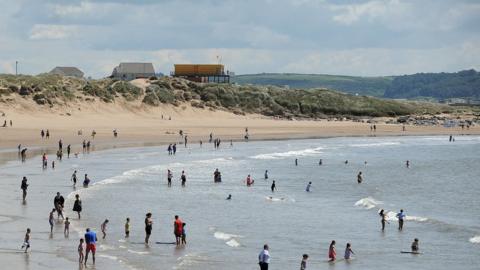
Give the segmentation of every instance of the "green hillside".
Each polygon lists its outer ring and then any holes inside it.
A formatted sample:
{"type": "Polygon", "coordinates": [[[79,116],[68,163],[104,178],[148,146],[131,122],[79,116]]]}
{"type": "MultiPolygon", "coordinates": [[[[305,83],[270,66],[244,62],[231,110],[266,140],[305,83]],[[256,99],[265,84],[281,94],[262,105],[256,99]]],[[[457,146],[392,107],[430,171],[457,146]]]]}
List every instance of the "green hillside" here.
{"type": "Polygon", "coordinates": [[[392,77],[366,77],[344,76],[331,75],[313,74],[293,74],[287,73],[283,74],[265,73],[260,74],[238,75],[233,77],[233,82],[240,84],[273,85],[282,87],[287,86],[290,88],[301,89],[324,88],[341,91],[346,93],[382,97],[385,91],[393,79],[392,77]]]}

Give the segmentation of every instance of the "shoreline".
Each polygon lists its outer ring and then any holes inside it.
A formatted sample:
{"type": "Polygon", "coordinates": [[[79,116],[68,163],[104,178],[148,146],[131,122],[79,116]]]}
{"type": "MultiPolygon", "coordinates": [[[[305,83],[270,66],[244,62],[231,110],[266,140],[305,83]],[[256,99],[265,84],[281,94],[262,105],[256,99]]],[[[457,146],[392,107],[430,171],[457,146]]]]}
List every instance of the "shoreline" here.
{"type": "MultiPolygon", "coordinates": [[[[308,140],[349,137],[354,138],[364,137],[364,138],[408,136],[409,137],[432,136],[448,136],[451,134],[455,136],[471,136],[480,135],[480,130],[476,129],[472,129],[467,133],[456,133],[463,130],[451,130],[452,132],[432,132],[418,132],[410,133],[406,132],[394,133],[381,133],[383,132],[367,134],[340,134],[295,136],[295,134],[274,134],[274,136],[263,136],[247,140],[252,142],[259,141],[279,141],[302,140],[308,140]]],[[[118,140],[117,143],[113,142],[108,142],[104,140],[97,144],[93,144],[91,152],[102,151],[120,148],[154,147],[165,146],[171,143],[175,143],[174,141],[161,140],[155,141],[136,141],[117,139],[112,138],[112,141],[118,140]]],[[[34,145],[29,147],[27,160],[40,156],[44,153],[48,155],[55,155],[58,146],[54,145],[34,145]]],[[[0,147],[0,166],[4,165],[9,162],[17,160],[20,158],[16,148],[6,147],[0,147]]],[[[192,135],[193,139],[197,139],[195,143],[188,143],[191,144],[197,144],[201,137],[192,135]]],[[[245,139],[231,139],[232,142],[245,142],[245,139]]],[[[221,141],[228,144],[231,140],[221,141]]],[[[180,141],[176,144],[183,145],[183,142],[180,141]]],[[[233,135],[226,135],[227,138],[233,137],[233,135]]],[[[204,143],[208,145],[210,143],[206,142],[204,143]]],[[[70,155],[74,155],[73,151],[70,155]]],[[[400,127],[402,125],[395,125],[400,127]]]]}

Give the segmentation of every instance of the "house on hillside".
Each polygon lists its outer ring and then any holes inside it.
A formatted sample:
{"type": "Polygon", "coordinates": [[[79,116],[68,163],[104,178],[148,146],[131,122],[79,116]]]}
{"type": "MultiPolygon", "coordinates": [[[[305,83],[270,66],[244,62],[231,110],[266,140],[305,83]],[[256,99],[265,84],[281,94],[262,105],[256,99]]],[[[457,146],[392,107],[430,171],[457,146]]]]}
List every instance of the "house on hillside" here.
{"type": "Polygon", "coordinates": [[[155,71],[152,63],[121,63],[116,67],[115,67],[112,73],[111,77],[122,80],[128,80],[128,81],[140,78],[147,78],[155,75],[155,71]]]}
{"type": "Polygon", "coordinates": [[[72,77],[83,78],[84,74],[81,70],[75,67],[61,67],[57,66],[48,73],[51,74],[55,74],[63,76],[68,76],[72,77]]]}

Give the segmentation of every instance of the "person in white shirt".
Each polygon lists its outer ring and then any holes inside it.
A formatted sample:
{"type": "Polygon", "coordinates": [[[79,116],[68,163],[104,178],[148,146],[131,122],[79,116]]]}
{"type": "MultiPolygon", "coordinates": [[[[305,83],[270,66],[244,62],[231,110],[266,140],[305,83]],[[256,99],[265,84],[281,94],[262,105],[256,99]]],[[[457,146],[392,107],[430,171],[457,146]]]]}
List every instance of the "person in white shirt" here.
{"type": "Polygon", "coordinates": [[[260,270],[268,270],[268,266],[270,262],[270,259],[269,248],[267,244],[266,245],[265,243],[264,248],[262,252],[261,251],[258,257],[259,260],[260,270]]]}

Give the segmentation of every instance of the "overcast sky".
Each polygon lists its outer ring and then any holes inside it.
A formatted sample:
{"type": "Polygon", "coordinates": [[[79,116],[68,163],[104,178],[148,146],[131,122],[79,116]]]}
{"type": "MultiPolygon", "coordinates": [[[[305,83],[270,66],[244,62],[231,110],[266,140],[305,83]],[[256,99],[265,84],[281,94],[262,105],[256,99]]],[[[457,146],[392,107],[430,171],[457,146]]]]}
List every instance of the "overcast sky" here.
{"type": "Polygon", "coordinates": [[[237,74],[268,72],[314,73],[371,76],[409,74],[419,72],[449,72],[473,68],[480,69],[480,1],[400,0],[343,1],[311,0],[92,0],[0,0],[0,73],[15,73],[15,61],[19,60],[19,72],[25,74],[35,74],[48,71],[55,66],[76,66],[83,70],[87,76],[98,77],[108,76],[116,64],[127,61],[152,62],[157,72],[170,73],[174,63],[216,63],[220,61],[237,74]]]}

